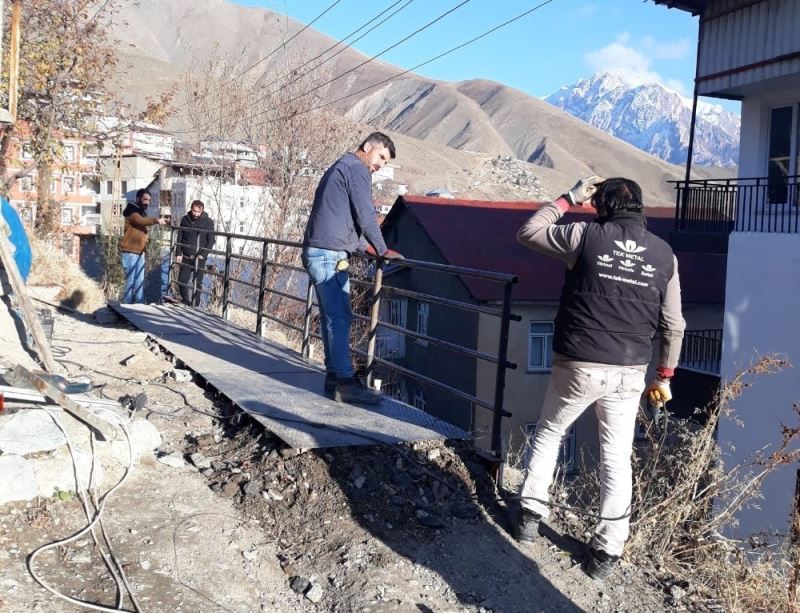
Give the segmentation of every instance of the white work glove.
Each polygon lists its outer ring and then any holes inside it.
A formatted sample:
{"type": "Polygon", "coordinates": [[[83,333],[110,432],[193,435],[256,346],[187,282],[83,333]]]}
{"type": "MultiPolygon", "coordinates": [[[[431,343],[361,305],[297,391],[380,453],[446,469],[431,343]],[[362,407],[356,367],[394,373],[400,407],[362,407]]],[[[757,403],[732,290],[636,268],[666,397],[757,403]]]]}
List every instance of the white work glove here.
{"type": "Polygon", "coordinates": [[[644,393],[647,397],[649,404],[657,408],[661,408],[672,399],[670,384],[670,380],[665,378],[656,377],[647,387],[644,393]]]}
{"type": "Polygon", "coordinates": [[[606,179],[593,174],[592,176],[579,180],[572,189],[567,192],[565,196],[571,205],[582,205],[592,198],[597,189],[597,185],[606,179]]]}

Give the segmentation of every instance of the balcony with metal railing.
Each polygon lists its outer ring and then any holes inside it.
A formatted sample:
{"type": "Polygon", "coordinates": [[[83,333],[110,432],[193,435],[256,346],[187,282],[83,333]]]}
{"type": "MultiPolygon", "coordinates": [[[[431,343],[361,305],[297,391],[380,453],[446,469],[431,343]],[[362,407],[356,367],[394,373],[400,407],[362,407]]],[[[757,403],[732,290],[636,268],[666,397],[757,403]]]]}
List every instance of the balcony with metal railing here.
{"type": "Polygon", "coordinates": [[[723,331],[719,329],[706,329],[704,330],[694,330],[685,332],[679,363],[679,367],[708,374],[719,375],[721,367],[721,356],[723,331]]]}
{"type": "Polygon", "coordinates": [[[723,237],[726,244],[729,232],[800,233],[800,175],[788,176],[695,180],[674,182],[676,190],[676,211],[675,230],[677,234],[705,236],[707,240],[719,240],[723,237]]]}

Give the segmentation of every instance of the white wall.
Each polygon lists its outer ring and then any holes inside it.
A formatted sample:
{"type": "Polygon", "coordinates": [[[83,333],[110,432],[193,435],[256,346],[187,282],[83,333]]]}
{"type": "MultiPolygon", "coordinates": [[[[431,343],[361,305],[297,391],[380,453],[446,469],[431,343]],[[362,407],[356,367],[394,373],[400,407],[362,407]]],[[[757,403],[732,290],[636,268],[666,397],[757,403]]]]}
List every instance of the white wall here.
{"type": "Polygon", "coordinates": [[[765,177],[767,172],[768,141],[770,112],[772,108],[781,106],[796,105],[800,102],[800,87],[789,87],[777,86],[773,90],[767,83],[759,88],[759,94],[747,96],[742,102],[741,111],[741,122],[739,176],[744,178],[765,177]]]}
{"type": "MultiPolygon", "coordinates": [[[[732,466],[747,459],[759,448],[766,444],[776,445],[781,439],[781,422],[791,425],[798,423],[791,404],[800,401],[800,328],[796,312],[800,304],[800,234],[732,233],[729,244],[725,323],[722,363],[722,378],[729,378],[759,355],[782,353],[796,366],[772,377],[761,376],[733,405],[741,426],[728,418],[721,422],[718,436],[724,450],[731,443],[736,449],[726,455],[726,466],[732,466]]],[[[771,526],[780,530],[786,530],[795,489],[795,465],[781,470],[765,483],[762,510],[747,510],[740,514],[740,534],[745,535],[771,526]]]]}

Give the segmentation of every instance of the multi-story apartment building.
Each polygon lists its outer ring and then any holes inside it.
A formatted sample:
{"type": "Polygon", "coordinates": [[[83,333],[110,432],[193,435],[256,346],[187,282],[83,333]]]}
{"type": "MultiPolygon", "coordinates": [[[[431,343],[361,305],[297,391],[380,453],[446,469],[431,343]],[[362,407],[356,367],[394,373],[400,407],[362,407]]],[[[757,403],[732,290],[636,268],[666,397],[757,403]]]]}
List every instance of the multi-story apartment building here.
{"type": "MultiPolygon", "coordinates": [[[[654,0],[661,4],[699,16],[699,42],[694,95],[740,100],[742,112],[739,178],[688,182],[678,186],[678,233],[691,233],[694,245],[727,244],[727,276],[721,374],[727,380],[760,356],[781,355],[794,364],[794,368],[755,381],[733,405],[738,421],[725,419],[718,430],[728,466],[753,467],[752,455],[763,448],[763,456],[774,452],[781,440],[781,424],[797,425],[796,403],[800,400],[800,328],[793,316],[800,292],[800,84],[800,2],[793,0],[654,0]]],[[[743,510],[738,517],[743,534],[772,528],[785,533],[789,526],[799,474],[797,463],[782,466],[764,482],[761,507],[743,510]]]]}

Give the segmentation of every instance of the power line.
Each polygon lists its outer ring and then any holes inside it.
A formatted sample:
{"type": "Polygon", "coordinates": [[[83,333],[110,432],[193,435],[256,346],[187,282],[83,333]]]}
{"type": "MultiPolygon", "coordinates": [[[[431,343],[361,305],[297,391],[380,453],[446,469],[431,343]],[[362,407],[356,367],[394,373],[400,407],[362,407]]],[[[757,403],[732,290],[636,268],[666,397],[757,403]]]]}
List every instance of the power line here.
{"type": "MultiPolygon", "coordinates": [[[[289,104],[334,82],[368,64],[432,26],[470,2],[472,0],[463,0],[461,2],[414,31],[399,41],[394,43],[377,54],[372,56],[350,69],[282,103],[289,104]]],[[[296,79],[281,86],[273,92],[270,92],[250,104],[257,104],[266,100],[271,96],[285,89],[300,79],[296,79]]],[[[213,120],[198,128],[187,130],[174,131],[174,133],[192,133],[204,130],[212,125],[215,121],[213,120]]],[[[264,111],[257,113],[249,118],[250,119],[275,109],[265,109],[264,111]]]]}
{"type": "MultiPolygon", "coordinates": [[[[269,87],[282,79],[292,75],[292,74],[318,59],[333,49],[340,45],[349,38],[364,28],[399,4],[404,0],[398,0],[392,4],[381,12],[339,41],[332,45],[316,56],[305,62],[288,73],[269,82],[265,87],[269,87]]],[[[387,21],[414,2],[416,0],[406,0],[405,4],[351,42],[316,66],[311,70],[300,76],[305,76],[322,65],[326,63],[346,50],[387,21]]]]}
{"type": "MultiPolygon", "coordinates": [[[[264,56],[235,76],[221,83],[215,90],[207,92],[197,99],[203,99],[221,90],[224,86],[237,80],[261,64],[281,49],[286,47],[286,45],[299,36],[307,29],[321,18],[338,4],[342,1],[340,0],[335,0],[331,4],[312,20],[290,37],[277,46],[264,56]]],[[[178,108],[188,107],[188,102],[178,108]]]]}
{"type": "MultiPolygon", "coordinates": [[[[336,57],[400,12],[416,0],[396,0],[395,2],[351,32],[341,40],[336,42],[317,55],[283,75],[275,78],[264,86],[265,89],[283,79],[292,75],[309,64],[319,59],[330,51],[341,45],[351,37],[365,28],[398,5],[404,2],[402,6],[373,26],[354,40],[335,53],[302,74],[297,76],[295,81],[299,81],[336,57]]],[[[222,103],[217,107],[209,110],[212,112],[219,111],[231,105],[231,100],[222,103]]],[[[172,117],[188,117],[192,114],[188,111],[172,117]]],[[[214,92],[209,92],[204,97],[214,92]]],[[[235,79],[227,81],[231,83],[235,79]]],[[[247,72],[243,71],[240,76],[247,72]]]]}
{"type": "MultiPolygon", "coordinates": [[[[467,46],[529,15],[554,1],[555,0],[546,0],[538,5],[468,40],[406,70],[356,91],[319,105],[287,115],[262,122],[258,126],[289,120],[301,115],[321,109],[364,92],[398,78],[427,65],[467,46]]],[[[248,117],[248,121],[252,119],[275,109],[266,109],[248,117]]]]}

